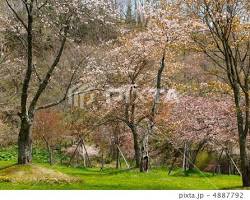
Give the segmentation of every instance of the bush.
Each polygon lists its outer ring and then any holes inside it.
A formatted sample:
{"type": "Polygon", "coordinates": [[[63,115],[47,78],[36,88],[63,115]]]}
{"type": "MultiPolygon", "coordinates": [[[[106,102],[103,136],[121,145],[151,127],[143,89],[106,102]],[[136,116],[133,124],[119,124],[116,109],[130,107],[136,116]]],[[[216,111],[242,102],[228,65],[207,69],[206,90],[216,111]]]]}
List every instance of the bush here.
{"type": "MultiPolygon", "coordinates": [[[[17,159],[17,153],[18,151],[17,146],[10,146],[8,147],[4,147],[0,148],[0,161],[16,161],[17,159]]],[[[34,147],[33,150],[32,154],[33,156],[33,161],[39,163],[48,163],[49,157],[47,150],[39,147],[34,147]]],[[[64,155],[60,154],[58,151],[54,151],[53,158],[55,162],[60,162],[60,161],[64,155]]]]}
{"type": "Polygon", "coordinates": [[[1,148],[0,149],[0,161],[9,161],[16,160],[17,158],[17,146],[9,146],[11,147],[1,148]]]}

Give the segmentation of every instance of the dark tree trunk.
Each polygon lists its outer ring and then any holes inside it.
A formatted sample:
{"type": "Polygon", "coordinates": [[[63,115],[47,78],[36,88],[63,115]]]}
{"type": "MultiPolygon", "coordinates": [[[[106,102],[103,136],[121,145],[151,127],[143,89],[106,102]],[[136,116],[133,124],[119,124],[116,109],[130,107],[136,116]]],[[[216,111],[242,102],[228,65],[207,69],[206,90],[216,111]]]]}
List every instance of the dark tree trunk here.
{"type": "Polygon", "coordinates": [[[21,123],[21,126],[18,138],[18,164],[28,164],[32,162],[32,147],[31,130],[31,126],[28,122],[28,121],[24,119],[21,123]]]}
{"type": "Polygon", "coordinates": [[[144,171],[148,172],[149,166],[149,158],[150,157],[146,156],[144,158],[144,171]]]}
{"type": "Polygon", "coordinates": [[[174,168],[174,164],[176,163],[178,156],[177,157],[178,153],[176,153],[173,160],[172,161],[168,174],[169,176],[174,168]]]}
{"type": "Polygon", "coordinates": [[[101,164],[101,172],[104,168],[105,162],[104,157],[104,153],[102,151],[101,164]]]}
{"type": "Polygon", "coordinates": [[[116,169],[120,168],[119,167],[120,159],[120,155],[118,147],[116,145],[116,169]]]}
{"type": "Polygon", "coordinates": [[[242,177],[243,187],[250,187],[250,168],[247,154],[246,149],[246,138],[245,138],[241,136],[239,140],[240,146],[240,160],[242,177]]]}
{"type": "Polygon", "coordinates": [[[142,156],[141,159],[140,168],[140,172],[148,172],[149,166],[149,157],[147,156],[142,156]]]}
{"type": "Polygon", "coordinates": [[[52,165],[53,165],[53,151],[49,146],[48,150],[49,158],[49,164],[52,165]]]}
{"type": "Polygon", "coordinates": [[[134,167],[139,168],[140,166],[140,149],[138,140],[138,136],[137,131],[135,127],[132,127],[131,130],[133,135],[134,145],[135,156],[136,166],[134,167]]]}
{"type": "Polygon", "coordinates": [[[148,172],[149,159],[148,148],[148,135],[146,134],[142,141],[141,149],[141,153],[140,157],[141,155],[140,171],[141,172],[148,172]]]}
{"type": "Polygon", "coordinates": [[[190,155],[189,158],[189,170],[193,170],[195,167],[195,165],[197,158],[198,155],[203,146],[204,145],[200,146],[196,149],[194,150],[190,150],[189,155],[190,155]]]}
{"type": "Polygon", "coordinates": [[[203,149],[207,142],[207,139],[205,139],[199,143],[196,148],[192,150],[192,146],[190,143],[189,147],[190,145],[189,150],[190,148],[189,153],[189,170],[193,170],[196,166],[195,165],[197,158],[198,155],[201,150],[203,149]]]}
{"type": "Polygon", "coordinates": [[[144,163],[143,156],[141,156],[140,165],[140,172],[144,172],[144,163]]]}
{"type": "Polygon", "coordinates": [[[197,156],[198,153],[194,150],[195,151],[191,151],[190,153],[189,162],[189,170],[193,170],[195,168],[195,164],[197,156]]]}
{"type": "Polygon", "coordinates": [[[120,159],[120,154],[118,146],[119,146],[119,140],[120,128],[118,123],[115,127],[114,132],[115,142],[114,146],[115,152],[116,165],[116,169],[118,169],[121,164],[120,159]]]}
{"type": "MultiPolygon", "coordinates": [[[[243,187],[250,187],[250,166],[247,153],[246,146],[246,139],[248,132],[248,119],[249,115],[248,111],[246,112],[245,123],[244,122],[243,114],[240,105],[240,94],[238,86],[235,84],[233,90],[234,88],[234,97],[236,109],[237,120],[238,132],[239,136],[240,156],[240,165],[242,177],[242,181],[243,187]]],[[[247,109],[249,105],[248,99],[248,97],[247,95],[246,105],[247,109]]]]}

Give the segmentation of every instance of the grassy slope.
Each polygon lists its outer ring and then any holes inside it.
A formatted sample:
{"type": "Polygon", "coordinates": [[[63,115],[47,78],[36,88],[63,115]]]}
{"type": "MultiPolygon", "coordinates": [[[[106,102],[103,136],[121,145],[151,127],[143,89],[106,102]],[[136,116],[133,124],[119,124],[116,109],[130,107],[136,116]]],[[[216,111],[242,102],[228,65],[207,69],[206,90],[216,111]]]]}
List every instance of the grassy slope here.
{"type": "MultiPolygon", "coordinates": [[[[231,188],[240,187],[241,181],[239,176],[229,176],[225,175],[213,176],[209,174],[201,175],[196,173],[189,176],[183,176],[177,172],[174,175],[168,176],[166,171],[163,169],[154,169],[147,173],[140,173],[135,170],[126,171],[122,171],[107,169],[102,172],[98,169],[88,169],[74,168],[62,166],[54,166],[42,165],[47,167],[52,168],[59,171],[82,179],[83,183],[61,184],[37,183],[18,183],[0,182],[0,189],[115,189],[183,189],[227,189],[231,188]]],[[[0,162],[0,168],[11,164],[11,162],[0,162]]]]}

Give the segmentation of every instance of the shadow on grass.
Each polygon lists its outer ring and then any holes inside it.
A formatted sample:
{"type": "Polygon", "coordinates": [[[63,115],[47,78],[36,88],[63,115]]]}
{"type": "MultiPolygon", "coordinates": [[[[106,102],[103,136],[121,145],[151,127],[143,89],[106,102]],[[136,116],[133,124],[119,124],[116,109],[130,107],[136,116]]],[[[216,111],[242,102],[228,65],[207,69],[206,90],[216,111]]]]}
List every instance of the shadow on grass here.
{"type": "Polygon", "coordinates": [[[59,166],[59,169],[55,164],[56,169],[61,170],[67,173],[68,172],[72,174],[92,175],[115,175],[125,173],[133,170],[137,168],[133,167],[125,169],[121,169],[107,168],[102,169],[98,168],[94,168],[76,167],[72,167],[64,166],[59,166]],[[70,169],[78,170],[74,172],[73,171],[69,171],[67,170],[72,170],[70,169]]]}
{"type": "Polygon", "coordinates": [[[222,188],[222,190],[250,190],[250,187],[236,186],[234,187],[222,188]]]}
{"type": "Polygon", "coordinates": [[[63,172],[69,174],[76,176],[78,175],[82,176],[83,175],[87,177],[87,176],[91,177],[89,176],[94,176],[98,175],[105,176],[116,175],[126,173],[134,169],[132,168],[128,169],[116,170],[114,172],[114,169],[106,169],[102,170],[98,169],[92,169],[90,170],[86,168],[74,168],[80,170],[78,171],[67,171],[62,169],[63,172]]]}
{"type": "Polygon", "coordinates": [[[6,169],[8,169],[9,168],[17,165],[17,163],[13,164],[12,164],[2,167],[0,167],[0,171],[6,169]]]}
{"type": "Polygon", "coordinates": [[[192,177],[190,176],[195,177],[193,176],[202,177],[214,177],[215,175],[211,173],[203,172],[200,171],[195,169],[184,171],[182,169],[178,169],[178,170],[173,171],[171,176],[178,177],[190,177],[188,176],[192,177]]]}
{"type": "Polygon", "coordinates": [[[99,172],[106,174],[104,175],[115,175],[125,173],[133,170],[137,168],[133,167],[133,168],[123,169],[119,169],[121,170],[115,169],[116,170],[112,169],[108,169],[105,173],[105,170],[99,172]]]}

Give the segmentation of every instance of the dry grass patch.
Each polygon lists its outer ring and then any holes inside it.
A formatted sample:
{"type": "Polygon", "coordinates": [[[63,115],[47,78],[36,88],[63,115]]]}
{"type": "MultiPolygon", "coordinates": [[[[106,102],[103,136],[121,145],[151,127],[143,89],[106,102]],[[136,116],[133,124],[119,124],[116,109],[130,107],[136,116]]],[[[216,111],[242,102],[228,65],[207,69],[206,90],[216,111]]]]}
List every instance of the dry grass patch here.
{"type": "Polygon", "coordinates": [[[38,183],[36,182],[55,183],[60,183],[58,184],[67,183],[80,182],[80,179],[75,178],[53,169],[51,169],[31,164],[33,165],[14,165],[7,167],[4,168],[0,170],[0,182],[22,182],[20,183],[27,182],[33,182],[38,183]]]}

